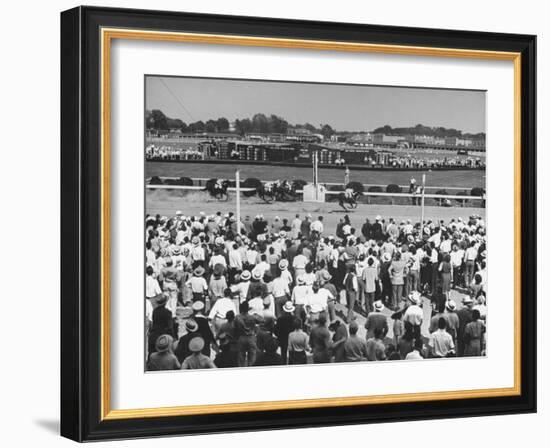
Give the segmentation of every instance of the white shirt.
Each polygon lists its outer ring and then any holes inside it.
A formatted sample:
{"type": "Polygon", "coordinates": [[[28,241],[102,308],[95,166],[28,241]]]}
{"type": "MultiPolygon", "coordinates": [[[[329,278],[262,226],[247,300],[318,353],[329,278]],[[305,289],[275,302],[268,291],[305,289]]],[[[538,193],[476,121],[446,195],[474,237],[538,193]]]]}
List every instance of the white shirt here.
{"type": "Polygon", "coordinates": [[[460,249],[456,250],[458,251],[451,251],[450,255],[451,261],[452,266],[457,267],[461,266],[464,256],[464,250],[460,249]]]}
{"type": "Polygon", "coordinates": [[[300,285],[295,287],[292,294],[292,302],[298,305],[308,305],[309,301],[309,297],[310,289],[308,286],[304,285],[300,285]]]}
{"type": "Polygon", "coordinates": [[[197,293],[203,293],[208,290],[208,286],[206,280],[202,277],[193,276],[188,280],[186,284],[191,288],[192,292],[197,293]]]}
{"type": "Polygon", "coordinates": [[[273,289],[272,293],[274,297],[281,297],[285,295],[290,295],[289,284],[285,278],[284,279],[282,275],[281,276],[274,279],[272,283],[272,287],[273,289]]]}
{"type": "Polygon", "coordinates": [[[246,255],[247,262],[252,265],[256,264],[257,256],[258,256],[258,252],[254,250],[247,250],[246,255]]]}
{"type": "Polygon", "coordinates": [[[256,297],[249,300],[249,314],[254,314],[263,315],[264,306],[263,303],[263,299],[260,297],[256,297]]]}
{"type": "Polygon", "coordinates": [[[248,296],[248,291],[250,283],[250,281],[245,281],[247,282],[241,282],[235,285],[231,286],[231,287],[232,292],[238,292],[240,297],[241,301],[246,300],[247,294],[248,296]]]}
{"type": "Polygon", "coordinates": [[[430,242],[434,242],[436,248],[438,248],[441,242],[441,232],[438,232],[434,234],[427,240],[430,242]]]}
{"type": "Polygon", "coordinates": [[[242,268],[242,261],[240,252],[237,250],[231,250],[229,253],[229,266],[236,269],[241,270],[242,268]]]}
{"type": "Polygon", "coordinates": [[[220,264],[224,266],[225,268],[227,265],[224,255],[219,254],[211,257],[209,264],[210,267],[214,267],[216,264],[220,264]]]}
{"type": "Polygon", "coordinates": [[[465,252],[465,260],[468,261],[474,261],[477,257],[477,249],[474,247],[468,247],[465,252]]]}
{"type": "Polygon", "coordinates": [[[298,233],[300,232],[301,226],[302,221],[298,218],[295,218],[292,222],[291,227],[293,234],[294,237],[297,237],[298,233]]]}
{"type": "Polygon", "coordinates": [[[324,227],[322,222],[318,220],[315,221],[314,220],[310,226],[310,228],[311,230],[316,231],[320,233],[323,233],[324,227]]]}
{"type": "Polygon", "coordinates": [[[195,246],[191,251],[191,255],[193,260],[196,261],[204,261],[205,259],[205,253],[204,249],[200,246],[195,246]]]}
{"type": "Polygon", "coordinates": [[[422,309],[420,306],[416,305],[412,305],[407,308],[403,319],[405,323],[406,321],[410,322],[412,325],[416,325],[418,326],[422,324],[424,314],[422,309]]]}
{"type": "Polygon", "coordinates": [[[315,281],[316,277],[314,273],[307,273],[303,274],[304,281],[307,286],[312,286],[315,281]]]}
{"type": "Polygon", "coordinates": [[[308,262],[308,259],[302,254],[298,254],[300,255],[296,255],[293,261],[293,265],[294,269],[305,269],[305,267],[308,262]]]}
{"type": "Polygon", "coordinates": [[[429,345],[432,349],[433,353],[437,356],[444,357],[450,352],[454,351],[454,343],[451,335],[444,330],[439,329],[430,335],[429,345]]]}
{"type": "Polygon", "coordinates": [[[442,241],[440,245],[440,251],[443,252],[448,253],[450,252],[452,247],[452,243],[451,240],[447,239],[447,240],[442,241]]]}
{"type": "Polygon", "coordinates": [[[156,258],[155,254],[153,250],[148,249],[147,251],[146,249],[146,265],[150,266],[154,266],[156,259],[156,258]]]}
{"type": "Polygon", "coordinates": [[[265,273],[266,272],[270,270],[270,266],[267,262],[263,261],[262,261],[254,267],[253,271],[258,271],[261,273],[261,277],[263,277],[265,273]]]}
{"type": "Polygon", "coordinates": [[[162,293],[162,291],[157,280],[151,276],[148,275],[146,278],[146,296],[147,298],[151,298],[156,296],[162,293]]]}
{"type": "Polygon", "coordinates": [[[225,319],[226,315],[228,311],[232,311],[236,314],[235,306],[232,300],[228,298],[222,297],[224,298],[220,298],[216,301],[211,309],[208,318],[212,319],[216,317],[220,318],[225,319]]]}
{"type": "Polygon", "coordinates": [[[328,300],[334,299],[334,296],[330,292],[330,291],[324,288],[320,288],[317,293],[313,292],[310,294],[308,299],[310,308],[311,308],[311,312],[315,312],[315,313],[323,311],[327,309],[328,305],[327,306],[328,300]]]}
{"type": "Polygon", "coordinates": [[[413,350],[406,355],[405,360],[412,360],[423,359],[423,358],[417,350],[413,350]]]}
{"type": "Polygon", "coordinates": [[[418,251],[413,255],[411,254],[410,260],[412,260],[412,263],[410,267],[410,270],[415,271],[419,271],[420,269],[420,255],[418,251]]]}
{"type": "Polygon", "coordinates": [[[288,286],[290,286],[293,282],[293,277],[291,273],[286,269],[282,271],[281,272],[281,278],[282,278],[286,281],[288,286]]]}

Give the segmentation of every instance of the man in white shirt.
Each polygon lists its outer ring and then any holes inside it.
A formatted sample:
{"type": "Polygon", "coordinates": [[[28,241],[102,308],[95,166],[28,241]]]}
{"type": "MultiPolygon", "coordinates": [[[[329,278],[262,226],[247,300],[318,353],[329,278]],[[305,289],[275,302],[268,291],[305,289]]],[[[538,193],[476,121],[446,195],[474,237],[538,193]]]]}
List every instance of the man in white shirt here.
{"type": "Polygon", "coordinates": [[[218,299],[214,304],[210,311],[208,317],[212,322],[213,327],[215,335],[217,335],[222,325],[227,322],[226,316],[228,311],[232,311],[237,315],[235,306],[232,300],[226,295],[218,299]]]}
{"type": "Polygon", "coordinates": [[[286,282],[288,286],[292,285],[292,284],[294,280],[292,275],[288,269],[288,264],[289,266],[288,260],[284,259],[282,259],[279,263],[279,268],[281,271],[281,278],[283,278],[286,282]]]}
{"type": "Polygon", "coordinates": [[[156,257],[155,253],[152,249],[151,244],[148,240],[146,243],[146,265],[149,266],[153,266],[155,265],[156,257]]]}
{"type": "Polygon", "coordinates": [[[323,217],[321,216],[319,216],[317,220],[313,221],[310,226],[310,229],[313,231],[319,232],[317,233],[321,236],[324,230],[323,222],[323,217]]]}
{"type": "Polygon", "coordinates": [[[250,284],[251,274],[249,270],[244,270],[240,275],[240,282],[230,287],[233,293],[238,293],[239,297],[238,303],[236,304],[236,308],[241,303],[245,301],[248,295],[248,291],[250,284]]]}
{"type": "Polygon", "coordinates": [[[305,257],[300,249],[299,252],[294,258],[293,262],[293,266],[295,273],[296,278],[297,278],[302,275],[305,274],[305,268],[308,262],[308,260],[306,256],[305,257]]]}
{"type": "Polygon", "coordinates": [[[455,346],[453,340],[451,336],[446,330],[447,322],[445,318],[441,317],[438,323],[438,329],[430,335],[429,345],[432,357],[437,358],[442,358],[447,357],[455,353],[455,346]]]}
{"type": "Polygon", "coordinates": [[[221,264],[224,268],[225,269],[227,267],[227,263],[225,258],[222,254],[220,248],[215,248],[215,252],[213,256],[210,259],[209,263],[209,267],[212,268],[218,264],[221,264]]]}
{"type": "Polygon", "coordinates": [[[200,265],[194,270],[193,275],[187,282],[187,286],[191,289],[193,296],[193,301],[205,301],[205,296],[208,291],[208,285],[206,281],[203,276],[205,271],[200,265]]]}
{"type": "Polygon", "coordinates": [[[433,242],[435,247],[438,249],[441,243],[441,230],[440,230],[429,237],[428,242],[432,243],[433,242]]]}
{"type": "Polygon", "coordinates": [[[296,316],[301,317],[305,312],[306,307],[309,303],[309,296],[311,292],[311,287],[305,285],[305,282],[303,276],[299,276],[297,279],[297,286],[293,289],[292,296],[292,301],[296,308],[295,312],[296,316]]]}
{"type": "Polygon", "coordinates": [[[454,244],[450,253],[451,263],[453,270],[453,282],[455,286],[459,286],[459,280],[462,269],[462,267],[464,256],[464,250],[459,248],[458,244],[454,244]]]}
{"type": "Polygon", "coordinates": [[[312,286],[312,290],[308,298],[308,302],[307,307],[309,316],[310,324],[312,324],[317,321],[321,313],[324,313],[327,318],[328,301],[335,298],[329,290],[324,288],[320,288],[320,284],[316,281],[312,286]]]}
{"type": "Polygon", "coordinates": [[[423,349],[423,345],[422,338],[417,338],[414,345],[414,349],[406,355],[405,360],[415,360],[424,359],[422,355],[423,349]]]}
{"type": "Polygon", "coordinates": [[[464,262],[465,266],[464,267],[465,271],[464,275],[465,279],[465,286],[469,287],[473,279],[474,270],[475,266],[475,261],[478,255],[478,251],[477,250],[475,241],[471,241],[470,246],[466,250],[464,256],[464,262]]]}
{"type": "Polygon", "coordinates": [[[295,219],[292,221],[291,226],[291,231],[292,235],[291,235],[293,239],[297,239],[299,235],[301,227],[302,221],[299,216],[301,215],[297,214],[296,213],[295,219]]]}
{"type": "Polygon", "coordinates": [[[191,256],[194,263],[204,263],[206,257],[205,256],[205,252],[204,248],[200,245],[200,241],[197,236],[195,241],[191,250],[191,256]]]}
{"type": "Polygon", "coordinates": [[[373,310],[373,306],[375,298],[376,289],[376,285],[379,279],[378,272],[378,267],[375,265],[373,257],[367,257],[367,266],[363,270],[362,275],[362,279],[364,283],[365,293],[365,309],[368,315],[373,310]]]}
{"type": "Polygon", "coordinates": [[[230,271],[233,273],[240,271],[242,271],[243,267],[242,259],[241,256],[241,252],[239,252],[237,243],[233,243],[232,247],[228,254],[230,271]]]}
{"type": "Polygon", "coordinates": [[[442,242],[441,240],[440,246],[439,248],[441,253],[450,253],[451,251],[452,242],[450,238],[445,238],[442,242]]]}
{"type": "MultiPolygon", "coordinates": [[[[145,292],[146,298],[152,301],[152,302],[156,300],[154,299],[161,294],[163,293],[158,282],[156,278],[153,277],[154,270],[151,266],[147,266],[146,271],[146,285],[145,292]]],[[[151,304],[156,307],[156,302],[151,304]]]]}
{"type": "Polygon", "coordinates": [[[281,271],[281,275],[275,278],[271,284],[272,290],[272,294],[274,298],[275,310],[275,315],[278,319],[283,313],[283,307],[286,302],[290,296],[290,291],[289,284],[286,278],[283,277],[281,271]]]}
{"type": "Polygon", "coordinates": [[[409,296],[409,300],[411,304],[407,309],[404,315],[403,320],[404,322],[408,322],[419,332],[423,321],[424,315],[423,309],[420,307],[421,295],[417,291],[413,291],[409,296]]]}

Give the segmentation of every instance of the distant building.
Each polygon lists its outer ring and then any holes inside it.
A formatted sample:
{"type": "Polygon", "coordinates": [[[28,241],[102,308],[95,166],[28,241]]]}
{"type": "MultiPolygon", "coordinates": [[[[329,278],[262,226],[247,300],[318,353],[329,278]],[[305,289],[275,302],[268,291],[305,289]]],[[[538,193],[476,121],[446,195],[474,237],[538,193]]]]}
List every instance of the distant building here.
{"type": "Polygon", "coordinates": [[[306,128],[305,128],[299,127],[301,128],[290,128],[287,130],[287,134],[290,135],[295,135],[299,134],[306,135],[312,134],[312,132],[306,128]]]}

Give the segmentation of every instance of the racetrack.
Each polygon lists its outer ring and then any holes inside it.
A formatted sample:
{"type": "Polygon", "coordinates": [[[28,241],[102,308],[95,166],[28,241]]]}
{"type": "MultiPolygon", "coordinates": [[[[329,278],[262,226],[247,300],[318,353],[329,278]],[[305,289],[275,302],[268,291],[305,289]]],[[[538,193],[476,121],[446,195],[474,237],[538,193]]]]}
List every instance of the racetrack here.
{"type": "MultiPolygon", "coordinates": [[[[277,216],[281,218],[288,218],[290,223],[296,214],[304,215],[310,213],[315,218],[320,215],[324,216],[325,234],[334,234],[338,221],[347,213],[350,217],[352,224],[359,229],[367,217],[372,221],[377,214],[386,219],[392,217],[398,221],[410,219],[414,222],[420,222],[421,209],[419,206],[405,205],[373,204],[359,204],[358,208],[352,211],[346,212],[339,207],[337,203],[305,203],[300,201],[292,202],[276,202],[269,204],[256,197],[249,198],[241,197],[241,215],[244,219],[247,215],[253,217],[261,213],[270,221],[277,216]]],[[[229,193],[229,201],[221,201],[210,198],[209,193],[197,191],[155,190],[146,189],[146,213],[153,215],[157,214],[169,216],[175,215],[178,210],[187,216],[191,215],[196,216],[201,212],[208,214],[213,214],[219,211],[225,213],[236,210],[235,193],[229,193]]],[[[466,219],[473,214],[478,214],[485,218],[485,208],[425,206],[425,220],[448,220],[459,217],[466,219]]]]}
{"type": "MultiPolygon", "coordinates": [[[[238,168],[241,172],[241,179],[252,177],[258,178],[264,181],[270,181],[280,179],[293,180],[300,179],[311,182],[312,176],[312,168],[306,167],[295,167],[272,165],[221,164],[173,162],[161,162],[145,161],[145,178],[154,176],[165,177],[216,178],[226,178],[233,179],[238,168]]],[[[480,187],[485,188],[486,174],[484,170],[426,170],[426,189],[435,188],[457,187],[469,192],[473,187],[480,187]]],[[[350,180],[368,184],[379,185],[385,187],[389,184],[396,184],[407,185],[412,177],[420,181],[423,173],[419,171],[395,170],[379,170],[361,171],[351,170],[350,180]]],[[[343,183],[345,169],[332,169],[319,167],[319,183],[343,183]]]]}

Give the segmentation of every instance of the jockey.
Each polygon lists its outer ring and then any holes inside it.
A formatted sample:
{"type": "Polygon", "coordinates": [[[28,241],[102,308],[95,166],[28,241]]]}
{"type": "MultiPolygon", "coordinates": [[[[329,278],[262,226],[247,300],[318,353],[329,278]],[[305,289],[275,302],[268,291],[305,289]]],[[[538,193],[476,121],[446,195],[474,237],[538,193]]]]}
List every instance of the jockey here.
{"type": "Polygon", "coordinates": [[[283,190],[285,191],[289,191],[290,189],[290,185],[288,181],[289,180],[284,180],[280,185],[283,190]]]}
{"type": "Polygon", "coordinates": [[[346,188],[344,193],[346,198],[351,199],[353,198],[354,194],[354,189],[349,187],[347,188],[346,188]]]}
{"type": "Polygon", "coordinates": [[[215,188],[219,190],[222,190],[223,188],[223,179],[218,178],[217,180],[216,178],[215,188]]]}

